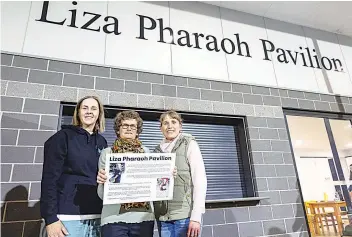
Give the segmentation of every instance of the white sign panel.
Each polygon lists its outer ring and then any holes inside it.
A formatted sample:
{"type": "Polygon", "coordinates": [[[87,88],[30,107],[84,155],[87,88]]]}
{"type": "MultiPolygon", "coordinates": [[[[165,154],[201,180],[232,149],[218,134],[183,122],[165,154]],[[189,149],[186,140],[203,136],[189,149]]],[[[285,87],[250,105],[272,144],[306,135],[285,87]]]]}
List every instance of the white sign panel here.
{"type": "Polygon", "coordinates": [[[339,42],[336,34],[311,29],[279,21],[267,19],[198,2],[74,2],[40,2],[22,3],[24,7],[17,7],[20,3],[12,2],[2,2],[2,50],[17,53],[42,56],[59,59],[113,66],[122,68],[224,81],[228,81],[337,94],[352,95],[352,85],[350,65],[352,39],[348,37],[339,42]]]}

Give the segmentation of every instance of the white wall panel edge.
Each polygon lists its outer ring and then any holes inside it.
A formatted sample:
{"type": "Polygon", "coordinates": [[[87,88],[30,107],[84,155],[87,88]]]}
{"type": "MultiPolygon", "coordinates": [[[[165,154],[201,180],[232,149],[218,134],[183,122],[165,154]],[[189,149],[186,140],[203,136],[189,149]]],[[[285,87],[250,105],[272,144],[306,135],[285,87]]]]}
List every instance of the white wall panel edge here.
{"type": "MultiPolygon", "coordinates": [[[[333,33],[309,27],[303,26],[304,31],[307,42],[308,43],[310,39],[311,41],[308,46],[313,48],[317,50],[317,54],[320,53],[321,57],[334,54],[334,55],[338,55],[338,58],[346,68],[348,68],[347,62],[342,50],[336,33],[333,33]]],[[[352,85],[350,75],[348,69],[341,72],[337,73],[332,70],[325,70],[323,66],[321,66],[321,69],[315,68],[314,70],[316,74],[317,82],[320,78],[320,86],[322,81],[325,81],[326,89],[330,87],[335,94],[348,94],[350,97],[352,94],[352,85]],[[328,80],[328,84],[326,83],[326,79],[328,80]]]]}
{"type": "MultiPolygon", "coordinates": [[[[187,74],[191,77],[213,78],[217,80],[226,81],[228,80],[228,73],[226,65],[226,61],[225,52],[222,51],[206,50],[205,45],[206,41],[205,41],[199,45],[204,50],[198,50],[193,47],[181,47],[177,44],[172,46],[172,58],[173,72],[186,75],[187,74]]],[[[188,32],[198,32],[207,35],[211,35],[217,39],[217,40],[223,36],[219,8],[207,4],[195,2],[170,2],[170,27],[175,30],[184,30],[188,32]]]]}
{"type": "MultiPolygon", "coordinates": [[[[170,53],[170,59],[169,63],[170,61],[170,65],[171,75],[172,75],[174,71],[173,66],[173,62],[172,57],[173,59],[172,52],[172,44],[169,45],[170,53]]],[[[168,18],[169,22],[169,26],[168,24],[169,28],[171,24],[171,18],[170,13],[171,15],[170,10],[171,12],[170,7],[170,1],[167,1],[169,14],[169,20],[168,18]]]]}
{"type": "MultiPolygon", "coordinates": [[[[343,60],[345,61],[346,67],[347,65],[347,61],[345,57],[345,53],[347,52],[344,52],[344,50],[342,48],[338,34],[335,34],[337,39],[337,41],[339,44],[340,49],[343,56],[343,60]]],[[[351,81],[352,84],[352,72],[348,70],[350,69],[347,67],[346,68],[347,72],[351,81]]],[[[341,36],[347,37],[349,36],[345,36],[343,35],[341,36]]],[[[352,37],[351,40],[352,42],[352,37]]]]}
{"type": "MultiPolygon", "coordinates": [[[[219,18],[221,26],[222,37],[224,38],[225,37],[224,34],[223,21],[221,13],[221,7],[219,7],[221,6],[217,7],[219,11],[219,18]]],[[[226,53],[224,54],[226,65],[227,77],[227,81],[231,82],[230,81],[230,77],[228,64],[228,60],[226,54],[226,53]]],[[[221,2],[220,3],[221,5],[221,2]]]]}
{"type": "MultiPolygon", "coordinates": [[[[145,72],[158,74],[169,75],[173,75],[171,74],[165,73],[158,71],[146,70],[142,70],[135,68],[124,67],[116,65],[102,64],[92,62],[88,61],[84,61],[72,60],[60,58],[46,56],[33,54],[24,53],[18,52],[14,52],[3,50],[1,50],[1,53],[7,54],[11,54],[21,56],[31,57],[57,61],[72,63],[87,65],[97,66],[102,67],[108,67],[126,70],[136,71],[141,72],[145,72]]],[[[178,75],[174,75],[172,76],[176,76],[178,75]]],[[[186,77],[188,76],[183,76],[186,77]]]]}
{"type": "Polygon", "coordinates": [[[77,61],[71,60],[67,60],[63,59],[44,56],[33,55],[16,52],[13,52],[1,50],[1,53],[10,54],[21,56],[33,57],[46,59],[49,60],[53,60],[65,62],[81,64],[97,66],[106,67],[116,68],[126,70],[130,70],[134,71],[152,73],[165,75],[179,77],[191,78],[205,80],[215,81],[222,82],[226,82],[236,84],[252,86],[259,86],[267,88],[278,89],[295,91],[299,91],[312,93],[316,93],[328,95],[352,97],[352,94],[331,94],[323,92],[314,91],[308,90],[300,90],[284,87],[270,86],[262,84],[254,83],[249,83],[230,81],[226,81],[217,79],[202,77],[189,76],[189,75],[162,73],[156,71],[140,70],[139,69],[122,67],[111,65],[106,65],[88,62],[77,61]]]}
{"type": "MultiPolygon", "coordinates": [[[[106,60],[107,44],[107,40],[108,34],[105,34],[104,50],[104,55],[103,59],[104,65],[106,64],[106,60]]],[[[107,0],[107,5],[106,3],[107,9],[107,16],[109,16],[109,2],[111,2],[107,0]]]]}
{"type": "MultiPolygon", "coordinates": [[[[117,65],[129,68],[134,68],[144,70],[157,71],[161,73],[172,73],[171,67],[170,44],[162,43],[158,41],[160,39],[159,28],[160,25],[156,19],[161,19],[163,23],[163,27],[169,27],[169,6],[167,2],[154,3],[148,2],[125,2],[115,1],[113,2],[109,2],[109,15],[118,16],[120,35],[116,37],[112,35],[107,36],[105,62],[106,65],[117,65]],[[148,29],[150,23],[154,27],[152,31],[143,30],[144,40],[138,37],[142,31],[143,28],[148,29]],[[145,23],[144,17],[141,23],[140,16],[147,17],[145,23]]],[[[168,40],[168,35],[166,34],[164,39],[168,40]]]]}
{"type": "MultiPolygon", "coordinates": [[[[317,84],[317,87],[320,92],[321,90],[321,88],[319,86],[317,75],[315,72],[315,70],[313,70],[314,74],[315,83],[317,84]]],[[[299,25],[302,29],[304,35],[304,39],[306,42],[308,48],[308,43],[306,31],[304,30],[305,28],[301,25],[299,25]]]]}
{"type": "MultiPolygon", "coordinates": [[[[314,74],[314,76],[317,87],[319,90],[320,91],[322,90],[319,85],[318,80],[318,78],[316,74],[315,70],[313,70],[314,74]]],[[[306,43],[308,48],[308,44],[307,35],[305,30],[305,26],[304,28],[301,24],[300,27],[301,27],[305,37],[304,36],[305,40],[306,43]]]]}
{"type": "MultiPolygon", "coordinates": [[[[337,40],[339,47],[341,51],[341,53],[343,57],[344,63],[345,61],[346,68],[349,78],[351,82],[352,85],[352,72],[350,71],[348,66],[347,65],[347,60],[346,60],[344,51],[342,49],[338,35],[339,34],[334,33],[335,36],[337,40]]],[[[352,97],[352,91],[350,96],[352,97]]]]}
{"type": "Polygon", "coordinates": [[[28,28],[30,19],[30,16],[31,14],[33,1],[30,1],[30,5],[29,12],[27,19],[25,31],[25,33],[22,46],[21,51],[21,53],[23,53],[26,41],[28,28]]]}
{"type": "MultiPolygon", "coordinates": [[[[277,88],[279,86],[278,81],[277,75],[276,73],[275,66],[273,60],[272,53],[270,53],[271,63],[273,68],[274,74],[276,84],[277,88]]],[[[269,40],[268,31],[266,24],[266,17],[262,16],[264,17],[262,17],[265,29],[266,35],[266,39],[269,40]]]]}
{"type": "Polygon", "coordinates": [[[297,90],[309,90],[318,92],[323,91],[318,86],[316,78],[314,74],[314,69],[309,67],[304,66],[304,61],[296,57],[296,62],[289,57],[287,53],[293,51],[297,53],[299,47],[303,48],[308,46],[302,26],[275,20],[266,17],[264,18],[269,42],[271,42],[273,49],[272,56],[272,61],[274,65],[277,82],[279,87],[284,87],[293,88],[297,90]]]}

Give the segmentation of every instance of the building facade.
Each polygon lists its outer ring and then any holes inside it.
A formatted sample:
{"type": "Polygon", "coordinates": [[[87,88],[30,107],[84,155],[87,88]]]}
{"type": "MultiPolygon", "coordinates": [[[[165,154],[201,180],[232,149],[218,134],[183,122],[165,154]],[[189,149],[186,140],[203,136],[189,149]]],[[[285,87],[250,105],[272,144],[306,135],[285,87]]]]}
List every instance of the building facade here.
{"type": "MultiPolygon", "coordinates": [[[[73,116],[69,108],[84,95],[99,95],[112,118],[119,109],[135,109],[145,114],[145,121],[169,109],[174,109],[189,117],[189,124],[202,119],[202,124],[223,124],[238,128],[240,144],[235,158],[242,164],[233,166],[244,181],[239,187],[224,187],[243,190],[242,194],[230,194],[226,199],[208,198],[207,209],[203,219],[202,237],[309,236],[304,206],[304,201],[312,199],[323,200],[323,194],[334,200],[335,190],[345,202],[352,202],[346,191],[349,184],[345,163],[341,162],[351,157],[352,131],[351,123],[352,107],[352,39],[348,37],[196,2],[3,2],[1,6],[2,19],[1,68],[1,225],[3,236],[40,236],[43,225],[39,211],[40,184],[43,159],[43,143],[73,116]],[[327,147],[320,144],[304,153],[299,141],[310,140],[299,136],[305,131],[310,134],[310,124],[293,119],[301,116],[322,119],[324,126],[321,131],[327,139],[327,147]],[[329,184],[316,182],[320,188],[314,197],[307,191],[316,185],[307,186],[307,171],[302,169],[301,157],[326,157],[323,165],[309,164],[312,176],[315,168],[327,167],[329,184]],[[348,135],[338,143],[332,120],[342,120],[348,129],[340,133],[348,135]],[[331,148],[331,155],[316,154],[323,151],[322,146],[331,148]],[[295,133],[298,128],[304,130],[295,133]]],[[[217,156],[209,156],[206,165],[208,178],[219,175],[212,165],[217,156]]],[[[215,179],[210,185],[212,192],[225,181],[215,179]]]]}

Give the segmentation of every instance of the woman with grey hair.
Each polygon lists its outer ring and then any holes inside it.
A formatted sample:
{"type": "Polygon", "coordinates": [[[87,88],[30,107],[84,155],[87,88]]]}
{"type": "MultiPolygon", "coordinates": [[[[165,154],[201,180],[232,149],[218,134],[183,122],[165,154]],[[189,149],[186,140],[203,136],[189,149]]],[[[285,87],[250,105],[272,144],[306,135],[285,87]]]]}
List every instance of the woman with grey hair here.
{"type": "MultiPolygon", "coordinates": [[[[139,202],[137,203],[129,203],[104,205],[101,216],[102,237],[152,237],[153,235],[155,215],[154,217],[153,207],[150,202],[139,202]]],[[[104,189],[104,184],[107,178],[104,171],[106,155],[113,153],[148,153],[149,151],[138,138],[139,135],[142,131],[143,121],[137,112],[132,110],[128,110],[117,114],[114,120],[114,129],[117,137],[112,146],[103,150],[99,159],[99,174],[97,178],[98,186],[98,194],[101,199],[103,199],[104,189]]],[[[119,174],[116,172],[115,182],[119,181],[119,174]]],[[[121,170],[121,166],[116,170],[121,170]]]]}

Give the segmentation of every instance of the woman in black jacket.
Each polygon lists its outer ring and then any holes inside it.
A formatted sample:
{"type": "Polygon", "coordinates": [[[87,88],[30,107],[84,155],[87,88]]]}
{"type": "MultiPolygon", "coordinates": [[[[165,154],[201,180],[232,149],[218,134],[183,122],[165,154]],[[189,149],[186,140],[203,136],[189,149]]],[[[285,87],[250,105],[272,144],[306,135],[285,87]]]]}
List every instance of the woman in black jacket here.
{"type": "Polygon", "coordinates": [[[98,162],[101,151],[108,146],[104,137],[98,133],[103,132],[105,128],[105,120],[103,106],[98,97],[94,96],[86,96],[77,103],[74,113],[72,125],[63,125],[62,129],[47,140],[44,145],[44,160],[41,187],[41,199],[40,204],[41,214],[45,221],[48,237],[62,237],[68,235],[74,237],[100,237],[100,216],[102,208],[102,202],[97,193],[97,187],[96,178],[98,170],[98,162]]]}

